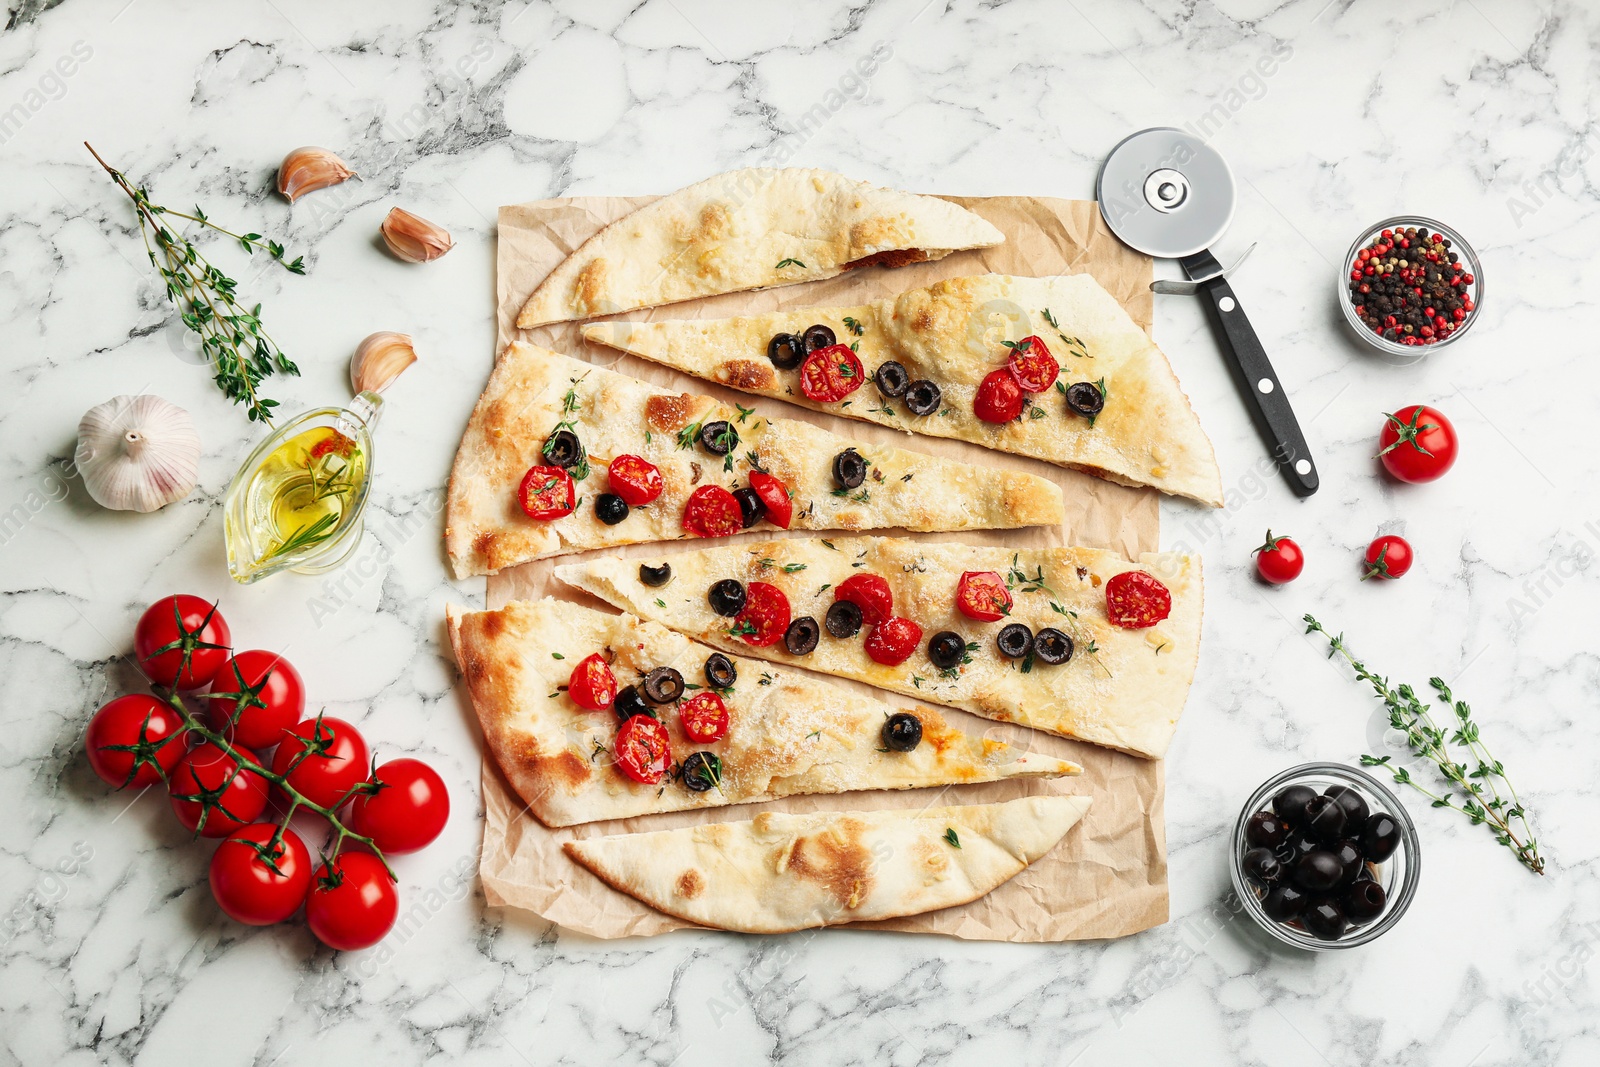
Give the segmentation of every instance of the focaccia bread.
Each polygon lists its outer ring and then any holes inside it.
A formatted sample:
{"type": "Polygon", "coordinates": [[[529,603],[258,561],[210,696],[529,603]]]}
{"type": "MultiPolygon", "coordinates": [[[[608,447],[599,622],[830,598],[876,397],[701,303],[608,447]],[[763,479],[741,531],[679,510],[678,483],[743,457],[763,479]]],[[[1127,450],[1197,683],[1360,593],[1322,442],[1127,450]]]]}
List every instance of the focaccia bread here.
{"type": "Polygon", "coordinates": [[[1202,601],[1199,559],[1177,554],[1148,553],[1134,564],[1111,552],[1084,548],[1006,549],[878,537],[792,539],[664,554],[672,569],[672,582],[660,590],[642,585],[636,563],[602,559],[558,566],[556,576],[640,617],[655,620],[714,646],[856,680],[928,701],[1153,758],[1164,755],[1183,709],[1198,656],[1202,601]],[[835,638],[825,623],[845,581],[877,575],[892,595],[892,615],[914,622],[922,630],[907,658],[893,666],[872,658],[866,645],[874,629],[869,618],[853,636],[835,638]],[[792,619],[809,616],[823,624],[817,645],[809,654],[793,655],[783,640],[757,647],[770,628],[751,610],[729,618],[716,612],[709,589],[727,578],[749,591],[756,582],[781,590],[792,619]],[[1170,595],[1170,614],[1156,625],[1135,629],[1112,624],[1105,585],[1123,573],[1143,573],[1156,579],[1170,595]],[[956,602],[965,572],[992,572],[1006,587],[1007,614],[986,622],[967,616],[956,602]],[[1051,665],[1033,654],[1008,659],[997,644],[1001,628],[1016,623],[1041,636],[1047,628],[1071,640],[1066,661],[1051,665]],[[940,668],[928,647],[934,635],[948,631],[962,638],[966,651],[952,667],[940,668]]]}
{"type": "Polygon", "coordinates": [[[1080,470],[1127,485],[1148,486],[1214,506],[1222,506],[1220,475],[1213,448],[1164,355],[1109,293],[1087,274],[1045,278],[986,275],[953,279],[864,306],[796,310],[743,318],[597,323],[583,328],[584,337],[733,388],[903,430],[962,440],[1080,470]],[[799,334],[815,323],[830,327],[840,342],[854,346],[863,368],[859,388],[837,401],[808,399],[797,369],[779,369],[769,357],[769,344],[778,334],[799,334]],[[1007,366],[1015,344],[1036,337],[1059,365],[1059,377],[1043,391],[1030,394],[1019,416],[999,424],[977,416],[974,402],[984,377],[1007,366]],[[892,360],[904,366],[907,380],[934,382],[942,397],[930,414],[915,415],[905,399],[884,396],[873,379],[878,367],[892,360]],[[1079,383],[1099,390],[1102,409],[1093,419],[1076,413],[1068,403],[1068,388],[1079,383]]]}
{"type": "Polygon", "coordinates": [[[993,804],[870,812],[760,813],[752,821],[723,823],[566,842],[565,852],[612,887],[670,915],[705,926],[747,933],[773,934],[849,922],[895,918],[967,903],[992,891],[1053,849],[1090,807],[1090,797],[1034,796],[993,804]]]}
{"type": "Polygon", "coordinates": [[[922,724],[922,742],[910,751],[888,751],[881,737],[892,708],[820,679],[733,655],[734,684],[715,691],[728,711],[726,734],[709,743],[692,743],[680,719],[681,704],[711,689],[704,667],[713,650],[657,624],[552,599],[510,603],[496,611],[449,613],[450,638],[492,757],[536,817],[548,827],[764,800],[797,794],[908,788],[1080,773],[1077,765],[1047,756],[1017,752],[1002,742],[971,736],[948,725],[936,710],[920,706],[913,711],[922,724]],[[652,668],[676,669],[685,683],[681,699],[655,708],[669,738],[674,772],[693,751],[715,755],[720,762],[719,785],[697,793],[672,772],[655,785],[632,780],[617,764],[618,716],[611,710],[585,711],[567,689],[574,668],[595,653],[605,657],[618,687],[635,686],[652,668]]]}
{"type": "MultiPolygon", "coordinates": [[[[734,490],[751,481],[754,465],[787,488],[793,529],[854,530],[902,527],[920,532],[1059,524],[1065,517],[1060,487],[1045,479],[1015,471],[999,471],[851,440],[798,420],[774,418],[703,396],[670,393],[633,378],[531,345],[513,343],[503,352],[471,416],[454,461],[448,491],[445,542],[456,577],[493,572],[513,564],[601,547],[688,537],[684,512],[692,493],[708,484],[734,490]],[[519,487],[530,468],[551,462],[544,450],[558,429],[575,434],[583,451],[582,462],[571,466],[576,509],[556,519],[532,519],[519,503],[519,487]],[[607,465],[622,454],[640,457],[660,471],[661,496],[611,526],[600,520],[601,495],[614,491],[607,465]],[[852,448],[868,466],[861,486],[842,492],[833,472],[836,456],[852,448]],[[698,431],[723,420],[737,441],[725,456],[709,452],[698,431]]],[[[769,515],[751,528],[777,529],[769,515]]]]}
{"type": "Polygon", "coordinates": [[[952,251],[1000,244],[1005,238],[994,226],[972,212],[942,199],[877,187],[824,170],[751,168],[721,174],[663,197],[609,224],[567,257],[530,295],[517,317],[518,328],[593,317],[720,294],[825,279],[864,265],[894,266],[941,258],[952,251]]]}

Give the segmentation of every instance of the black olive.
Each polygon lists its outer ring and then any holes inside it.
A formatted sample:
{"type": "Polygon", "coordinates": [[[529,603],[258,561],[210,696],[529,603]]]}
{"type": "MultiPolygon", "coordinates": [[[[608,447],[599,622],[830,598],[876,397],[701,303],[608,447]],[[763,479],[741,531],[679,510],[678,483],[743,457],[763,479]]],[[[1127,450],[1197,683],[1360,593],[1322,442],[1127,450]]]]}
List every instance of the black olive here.
{"type": "Polygon", "coordinates": [[[916,748],[920,743],[923,731],[920,719],[914,714],[907,712],[898,712],[889,716],[882,729],[882,738],[884,746],[894,751],[910,751],[916,748]]]}
{"type": "Polygon", "coordinates": [[[613,710],[619,721],[625,721],[632,716],[642,714],[654,717],[655,713],[643,699],[637,687],[630,685],[619,690],[614,699],[613,710]]]}
{"type": "Polygon", "coordinates": [[[1328,891],[1339,883],[1344,870],[1337,857],[1332,852],[1322,849],[1317,849],[1303,855],[1293,867],[1296,883],[1309,890],[1316,891],[1328,891]]]}
{"type": "Polygon", "coordinates": [[[1369,817],[1361,837],[1361,847],[1367,860],[1373,862],[1382,862],[1390,857],[1399,845],[1401,838],[1399,823],[1387,813],[1380,812],[1369,817]]]}
{"type": "Polygon", "coordinates": [[[816,324],[807,328],[801,336],[805,351],[808,353],[837,344],[834,330],[823,324],[816,324]]]}
{"type": "Polygon", "coordinates": [[[1071,660],[1074,650],[1074,644],[1070,636],[1054,628],[1047,627],[1038,631],[1034,639],[1034,654],[1039,661],[1049,665],[1057,665],[1071,660]]]}
{"type": "Polygon", "coordinates": [[[1365,868],[1365,862],[1358,845],[1356,841],[1348,838],[1338,841],[1331,850],[1341,864],[1343,872],[1340,882],[1344,887],[1355,882],[1360,874],[1365,868]]]}
{"type": "Polygon", "coordinates": [[[612,526],[619,524],[627,518],[630,510],[628,504],[618,495],[607,493],[598,495],[595,505],[596,515],[602,523],[612,526]]]}
{"type": "Polygon", "coordinates": [[[682,676],[676,669],[669,667],[656,667],[646,674],[641,687],[641,695],[646,702],[653,705],[663,705],[680,699],[685,691],[685,684],[682,676]]]}
{"type": "Polygon", "coordinates": [[[801,656],[810,654],[817,646],[820,636],[820,627],[812,616],[803,616],[793,620],[786,629],[783,640],[786,650],[793,655],[801,656]]]}
{"type": "Polygon", "coordinates": [[[926,379],[909,383],[905,393],[905,402],[911,413],[920,416],[930,415],[939,409],[942,401],[942,391],[936,383],[926,379]]]}
{"type": "Polygon", "coordinates": [[[1026,657],[1034,649],[1034,635],[1024,623],[1009,623],[997,633],[996,642],[1000,654],[1006,658],[1017,659],[1026,657]]]}
{"type": "Polygon", "coordinates": [[[1292,831],[1289,837],[1282,845],[1275,849],[1276,854],[1289,866],[1293,866],[1309,852],[1317,850],[1320,846],[1316,840],[1302,831],[1292,831]]]}
{"type": "Polygon", "coordinates": [[[1104,407],[1105,397],[1096,384],[1088,382],[1076,382],[1066,390],[1066,403],[1070,410],[1083,417],[1091,418],[1100,414],[1104,407]]]}
{"type": "Polygon", "coordinates": [[[1305,828],[1308,833],[1324,842],[1331,843],[1337,841],[1344,834],[1346,818],[1343,807],[1336,801],[1325,796],[1317,796],[1307,803],[1305,810],[1305,828]]]}
{"type": "Polygon", "coordinates": [[[765,515],[765,506],[756,492],[751,487],[744,487],[734,491],[734,496],[740,507],[742,527],[747,528],[760,521],[765,515]]]}
{"type": "Polygon", "coordinates": [[[910,381],[906,368],[900,362],[891,360],[879,365],[874,374],[874,380],[880,394],[886,398],[900,398],[906,394],[910,381]]]}
{"type": "Polygon", "coordinates": [[[1329,941],[1338,940],[1344,933],[1348,926],[1348,920],[1344,912],[1335,901],[1325,899],[1321,899],[1311,903],[1301,917],[1301,922],[1309,932],[1319,939],[1329,941]]]}
{"type": "Polygon", "coordinates": [[[791,370],[799,366],[806,354],[802,339],[794,334],[778,333],[769,342],[767,352],[769,360],[779,369],[791,370]]]}
{"type": "Polygon", "coordinates": [[[708,602],[715,613],[724,617],[732,617],[737,615],[744,609],[746,602],[746,592],[741,583],[733,579],[724,579],[713,584],[708,591],[708,602]]]}
{"type": "Polygon", "coordinates": [[[1250,818],[1247,825],[1247,839],[1251,845],[1276,848],[1284,843],[1288,837],[1288,827],[1281,818],[1269,811],[1256,811],[1250,818]]]}
{"type": "Polygon", "coordinates": [[[1287,822],[1292,829],[1299,829],[1304,822],[1306,805],[1318,794],[1309,785],[1295,784],[1284,788],[1272,800],[1272,810],[1287,822]]]}
{"type": "Polygon", "coordinates": [[[946,630],[935,633],[929,640],[927,647],[928,657],[935,667],[943,670],[958,667],[966,653],[966,643],[960,634],[953,631],[946,630]]]}
{"type": "Polygon", "coordinates": [[[704,666],[704,676],[708,684],[715,689],[728,689],[734,686],[737,676],[735,665],[729,657],[717,651],[706,658],[704,666]]]}
{"type": "Polygon", "coordinates": [[[1260,847],[1247,850],[1242,857],[1242,869],[1248,877],[1265,886],[1274,886],[1284,879],[1285,867],[1270,849],[1260,847]]]}
{"type": "Polygon", "coordinates": [[[548,464],[566,469],[579,462],[584,456],[583,446],[575,433],[566,429],[554,431],[547,439],[542,450],[542,456],[548,464]]]}
{"type": "Polygon", "coordinates": [[[849,638],[854,636],[860,631],[863,621],[863,617],[860,607],[851,601],[840,600],[835,602],[828,610],[825,616],[824,624],[831,635],[837,638],[849,638]]]}
{"type": "Polygon", "coordinates": [[[1336,784],[1325,789],[1323,795],[1337,801],[1346,813],[1346,836],[1359,837],[1370,814],[1366,800],[1352,787],[1340,784],[1336,784]]]}
{"type": "Polygon", "coordinates": [[[704,751],[695,751],[684,758],[681,767],[681,781],[686,788],[694,792],[705,792],[720,785],[722,776],[722,761],[716,754],[704,751]]]}
{"type": "Polygon", "coordinates": [[[652,566],[642,563],[639,568],[639,578],[642,583],[651,587],[661,587],[671,580],[672,570],[670,564],[664,563],[658,566],[652,566]]]}
{"type": "Polygon", "coordinates": [[[1306,893],[1294,885],[1284,884],[1273,888],[1262,901],[1262,908],[1270,918],[1280,922],[1285,922],[1298,918],[1305,908],[1307,901],[1306,893]]]}
{"type": "Polygon", "coordinates": [[[1343,893],[1342,902],[1344,913],[1354,924],[1362,924],[1378,917],[1386,906],[1386,892],[1377,881],[1363,880],[1355,883],[1343,893]]]}
{"type": "Polygon", "coordinates": [[[725,456],[738,447],[739,440],[737,432],[726,420],[717,420],[702,424],[699,435],[700,445],[713,455],[725,456]]]}
{"type": "Polygon", "coordinates": [[[853,489],[861,485],[865,478],[867,471],[866,461],[854,448],[843,450],[833,460],[833,478],[840,488],[853,489]]]}

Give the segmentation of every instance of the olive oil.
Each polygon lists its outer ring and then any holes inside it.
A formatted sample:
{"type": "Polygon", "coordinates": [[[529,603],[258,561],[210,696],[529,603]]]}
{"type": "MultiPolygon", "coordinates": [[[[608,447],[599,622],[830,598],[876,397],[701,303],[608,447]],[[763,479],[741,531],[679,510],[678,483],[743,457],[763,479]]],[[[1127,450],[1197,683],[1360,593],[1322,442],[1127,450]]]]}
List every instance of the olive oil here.
{"type": "Polygon", "coordinates": [[[290,437],[268,455],[245,487],[245,535],[257,564],[267,564],[292,554],[300,554],[337,538],[347,526],[366,476],[366,456],[357,442],[330,427],[316,427],[290,437]]]}

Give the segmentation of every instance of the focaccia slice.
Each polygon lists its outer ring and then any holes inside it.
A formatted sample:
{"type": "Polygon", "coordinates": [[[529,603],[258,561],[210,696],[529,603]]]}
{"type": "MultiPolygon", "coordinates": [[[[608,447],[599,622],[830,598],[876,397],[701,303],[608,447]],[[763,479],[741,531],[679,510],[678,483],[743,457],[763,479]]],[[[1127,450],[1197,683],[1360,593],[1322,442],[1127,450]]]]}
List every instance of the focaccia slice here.
{"type": "MultiPolygon", "coordinates": [[[[799,420],[775,418],[704,396],[669,393],[634,378],[533,346],[514,342],[503,352],[463,434],[449,482],[445,543],[456,577],[493,572],[526,561],[597,548],[693,536],[684,527],[685,503],[696,488],[713,483],[732,490],[747,484],[754,463],[787,486],[794,510],[790,528],[820,530],[903,529],[937,531],[1058,524],[1065,519],[1061,489],[1052,481],[1013,471],[1000,471],[851,440],[799,420]],[[584,464],[571,467],[578,507],[568,515],[544,521],[530,518],[518,503],[518,487],[531,467],[546,464],[544,445],[557,428],[574,431],[586,452],[584,464]],[[617,455],[637,455],[658,467],[664,486],[659,498],[612,526],[597,515],[599,497],[611,490],[607,466],[617,455]],[[835,494],[833,459],[847,449],[855,449],[870,465],[862,485],[835,494]],[[725,457],[711,453],[697,438],[700,426],[726,420],[738,443],[725,457]]],[[[751,529],[775,530],[765,518],[751,529]]]]}
{"type": "Polygon", "coordinates": [[[1127,485],[1150,487],[1219,507],[1223,500],[1215,452],[1163,353],[1106,290],[1088,274],[1045,278],[986,275],[951,279],[868,305],[788,311],[743,318],[599,323],[583,328],[584,337],[733,388],[903,430],[962,440],[1080,470],[1127,485]],[[864,371],[859,389],[836,402],[811,401],[802,390],[798,370],[779,370],[768,357],[768,342],[779,333],[799,333],[816,322],[831,327],[840,342],[855,346],[864,371]],[[983,377],[1006,366],[1013,345],[1031,336],[1040,339],[1061,368],[1055,385],[1030,397],[1019,418],[1000,424],[985,422],[975,414],[974,400],[983,377]],[[932,380],[943,394],[938,410],[919,417],[903,399],[883,397],[873,380],[877,368],[890,359],[904,365],[910,380],[932,380]],[[1065,390],[1079,382],[1102,390],[1103,408],[1092,420],[1070,409],[1065,390]]]}
{"type": "Polygon", "coordinates": [[[1183,709],[1198,656],[1202,593],[1199,560],[1185,555],[1150,553],[1134,564],[1111,552],[1084,548],[1006,549],[877,537],[794,539],[718,547],[663,556],[672,566],[672,582],[659,590],[641,584],[636,562],[601,559],[556,567],[556,576],[634,614],[657,621],[716,647],[862,681],[890,691],[1153,758],[1164,755],[1183,709]],[[762,582],[782,590],[793,618],[810,616],[823,623],[842,583],[859,574],[884,578],[893,596],[893,613],[921,626],[921,640],[905,661],[892,667],[873,660],[864,647],[870,624],[848,639],[832,636],[824,624],[816,649],[806,655],[791,655],[783,641],[757,648],[740,617],[723,617],[713,610],[707,590],[717,581],[762,582]],[[1125,629],[1110,622],[1104,584],[1116,574],[1141,570],[1156,577],[1171,594],[1171,613],[1163,622],[1145,629],[1125,629]],[[1072,638],[1071,658],[1054,666],[1033,658],[1007,659],[998,649],[997,634],[1008,623],[1022,623],[1035,633],[1050,627],[1072,638]],[[1009,615],[995,622],[978,622],[959,611],[955,598],[963,572],[995,572],[1010,589],[1009,615]],[[931,661],[927,642],[947,629],[965,639],[967,661],[942,670],[931,661]]]}
{"type": "Polygon", "coordinates": [[[751,168],[721,174],[663,197],[609,224],[567,257],[530,295],[517,317],[518,328],[593,317],[725,293],[824,279],[864,265],[896,266],[943,257],[953,251],[1001,244],[1005,237],[977,214],[938,198],[877,187],[824,170],[751,168]]]}
{"type": "Polygon", "coordinates": [[[992,891],[1053,849],[1090,807],[1091,798],[1078,796],[1032,796],[994,804],[867,812],[761,813],[751,820],[566,842],[567,854],[614,888],[674,917],[710,927],[748,933],[774,934],[857,921],[888,919],[969,903],[992,891]]]}
{"type": "Polygon", "coordinates": [[[614,764],[618,719],[612,711],[584,711],[566,692],[573,668],[592,653],[605,656],[619,686],[635,685],[652,668],[671,667],[687,682],[683,700],[691,699],[708,685],[703,666],[713,650],[657,624],[552,599],[511,603],[496,611],[449,613],[451,640],[491,755],[538,820],[553,827],[672,811],[768,800],[796,794],[906,788],[1081,773],[1075,764],[1038,754],[1017,752],[1003,742],[969,735],[948,725],[934,708],[913,709],[922,724],[922,742],[909,752],[886,750],[881,735],[892,708],[826,681],[734,655],[735,684],[718,692],[730,715],[726,734],[710,744],[692,743],[684,733],[675,702],[656,709],[669,734],[674,765],[696,750],[712,753],[721,760],[720,787],[695,793],[677,776],[649,786],[630,779],[614,764]]]}

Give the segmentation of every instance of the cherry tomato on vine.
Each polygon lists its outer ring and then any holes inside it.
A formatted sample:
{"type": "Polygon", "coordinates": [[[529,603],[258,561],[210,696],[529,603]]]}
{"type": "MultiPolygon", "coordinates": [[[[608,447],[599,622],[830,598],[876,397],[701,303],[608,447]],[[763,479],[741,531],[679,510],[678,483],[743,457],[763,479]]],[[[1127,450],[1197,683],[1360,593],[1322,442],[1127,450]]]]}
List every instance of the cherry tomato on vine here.
{"type": "Polygon", "coordinates": [[[234,742],[256,750],[269,749],[281,742],[288,730],[301,720],[305,705],[303,679],[291,663],[274,653],[262,650],[247,650],[233,654],[212,680],[207,706],[207,716],[214,728],[224,733],[234,742]]]}
{"type": "Polygon", "coordinates": [[[1410,483],[1425,483],[1439,478],[1452,467],[1458,457],[1458,440],[1452,423],[1437,409],[1423,405],[1410,405],[1388,415],[1380,434],[1379,458],[1389,473],[1399,480],[1410,483]]]}
{"type": "Polygon", "coordinates": [[[1272,584],[1284,584],[1298,577],[1304,568],[1304,557],[1299,545],[1290,537],[1276,537],[1268,530],[1263,544],[1254,550],[1258,573],[1262,579],[1272,584]]]}
{"type": "Polygon", "coordinates": [[[348,798],[351,790],[365,780],[369,772],[369,750],[363,737],[353,725],[337,718],[322,716],[301,722],[292,728],[274,754],[272,770],[312,803],[325,808],[334,808],[348,798]]]}
{"type": "Polygon", "coordinates": [[[417,851],[436,839],[446,825],[450,806],[448,792],[441,777],[427,764],[413,758],[400,758],[380,765],[369,782],[377,792],[357,796],[351,805],[348,826],[357,833],[373,839],[375,846],[386,855],[417,851]]]}
{"type": "Polygon", "coordinates": [[[969,618],[980,621],[997,621],[1009,613],[1013,603],[1012,598],[1003,578],[995,571],[966,571],[960,576],[956,594],[956,604],[961,613],[969,618]]]}
{"type": "Polygon", "coordinates": [[[1414,561],[1412,546],[1406,539],[1397,535],[1385,535],[1377,538],[1370,543],[1364,556],[1364,572],[1361,579],[1376,578],[1395,579],[1400,578],[1410,570],[1414,561]]]}
{"type": "Polygon", "coordinates": [[[861,609],[863,622],[868,626],[880,624],[893,614],[893,596],[888,584],[882,577],[871,574],[857,574],[838,584],[833,592],[835,601],[849,601],[861,609]]]}
{"type": "Polygon", "coordinates": [[[168,703],[146,694],[135,694],[116,698],[102,707],[91,720],[86,732],[85,747],[91,767],[104,782],[117,788],[149,786],[159,781],[175,767],[186,751],[182,718],[168,703]]]}
{"type": "Polygon", "coordinates": [[[1170,591],[1155,576],[1143,571],[1126,571],[1113,576],[1105,584],[1106,607],[1108,618],[1114,625],[1128,629],[1141,629],[1153,626],[1164,620],[1170,615],[1172,604],[1170,591]]]}
{"type": "Polygon", "coordinates": [[[293,830],[284,829],[279,840],[273,841],[280,828],[270,823],[254,823],[235,830],[219,845],[210,862],[209,881],[214,898],[225,913],[236,921],[250,925],[267,925],[290,918],[304,901],[311,882],[313,864],[307,847],[293,830]]]}
{"type": "Polygon", "coordinates": [[[671,764],[670,740],[663,724],[651,715],[637,714],[630,717],[619,726],[615,744],[615,761],[618,768],[629,778],[642,784],[655,785],[661,782],[671,764]]]}
{"type": "Polygon", "coordinates": [[[398,913],[398,895],[394,881],[376,856],[365,852],[345,852],[319,867],[306,898],[306,919],[312,933],[325,944],[336,950],[349,951],[367,948],[381,940],[393,926],[398,913]]]}
{"type": "MultiPolygon", "coordinates": [[[[268,783],[260,774],[242,767],[238,761],[217,746],[208,743],[199,745],[185,754],[169,776],[168,785],[172,807],[181,824],[205,837],[225,836],[260,817],[268,801],[268,783]]],[[[240,751],[241,756],[260,765],[253,752],[240,751]]]]}
{"type": "Polygon", "coordinates": [[[230,656],[231,635],[228,625],[214,605],[198,597],[184,594],[164,597],[148,607],[135,626],[134,652],[140,668],[158,685],[186,690],[198,689],[210,682],[230,656]]]}
{"type": "Polygon", "coordinates": [[[616,678],[602,654],[594,653],[581,660],[573,669],[569,677],[568,694],[580,707],[590,711],[602,711],[610,709],[615,698],[617,690],[616,678]]]}

